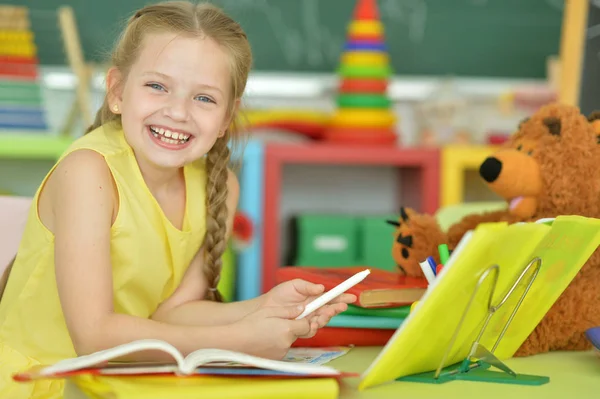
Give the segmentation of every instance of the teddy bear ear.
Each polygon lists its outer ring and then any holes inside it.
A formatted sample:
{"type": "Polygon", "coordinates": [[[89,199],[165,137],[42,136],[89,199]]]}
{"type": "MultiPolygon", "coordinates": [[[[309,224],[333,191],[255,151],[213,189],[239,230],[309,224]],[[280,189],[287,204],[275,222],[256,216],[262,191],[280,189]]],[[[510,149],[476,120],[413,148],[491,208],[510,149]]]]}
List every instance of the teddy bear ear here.
{"type": "Polygon", "coordinates": [[[559,118],[553,117],[548,117],[543,119],[544,126],[545,125],[546,125],[551,135],[559,136],[561,132],[561,122],[559,118]]]}
{"type": "Polygon", "coordinates": [[[409,218],[404,207],[401,207],[400,210],[400,215],[401,219],[405,222],[407,222],[409,218]]]}
{"type": "Polygon", "coordinates": [[[600,119],[600,111],[593,111],[587,118],[589,122],[593,122],[599,119],[600,119]]]}
{"type": "Polygon", "coordinates": [[[598,145],[599,143],[600,145],[600,111],[594,111],[588,116],[587,120],[588,119],[597,135],[596,137],[598,145]]]}
{"type": "Polygon", "coordinates": [[[526,117],[520,121],[518,125],[519,130],[520,129],[524,123],[525,123],[530,120],[530,117],[526,117]]]}

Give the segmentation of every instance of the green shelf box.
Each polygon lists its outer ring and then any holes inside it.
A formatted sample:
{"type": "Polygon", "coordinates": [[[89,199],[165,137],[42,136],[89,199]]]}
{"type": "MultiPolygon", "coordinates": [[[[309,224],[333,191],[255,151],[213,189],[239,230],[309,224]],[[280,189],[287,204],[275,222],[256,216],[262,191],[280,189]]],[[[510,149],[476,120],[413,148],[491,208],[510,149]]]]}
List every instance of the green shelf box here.
{"type": "Polygon", "coordinates": [[[359,251],[359,235],[360,221],[357,217],[350,215],[305,214],[297,216],[294,220],[292,231],[292,244],[295,248],[290,258],[291,263],[298,266],[307,266],[340,267],[358,265],[359,251]]]}
{"type": "Polygon", "coordinates": [[[396,220],[398,216],[391,214],[389,215],[381,215],[365,216],[360,218],[359,238],[361,251],[359,259],[359,263],[363,265],[375,268],[392,271],[396,271],[394,262],[391,252],[394,238],[393,235],[395,227],[387,223],[386,220],[396,220]]]}

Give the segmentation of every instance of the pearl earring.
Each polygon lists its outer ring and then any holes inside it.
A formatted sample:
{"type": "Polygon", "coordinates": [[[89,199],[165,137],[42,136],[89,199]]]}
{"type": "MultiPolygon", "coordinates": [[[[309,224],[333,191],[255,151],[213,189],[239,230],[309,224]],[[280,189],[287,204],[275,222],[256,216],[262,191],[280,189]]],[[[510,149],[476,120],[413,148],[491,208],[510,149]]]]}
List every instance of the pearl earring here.
{"type": "Polygon", "coordinates": [[[113,107],[114,112],[118,112],[119,108],[119,107],[116,103],[113,107]]]}

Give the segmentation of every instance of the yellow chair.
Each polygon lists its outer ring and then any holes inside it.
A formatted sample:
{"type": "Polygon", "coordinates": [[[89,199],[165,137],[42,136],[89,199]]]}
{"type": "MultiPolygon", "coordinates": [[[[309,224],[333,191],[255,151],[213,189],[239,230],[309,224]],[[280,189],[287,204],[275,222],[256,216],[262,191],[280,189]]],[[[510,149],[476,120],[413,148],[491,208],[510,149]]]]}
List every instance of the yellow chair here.
{"type": "Polygon", "coordinates": [[[435,216],[442,230],[446,231],[453,224],[457,222],[465,216],[476,213],[482,213],[487,211],[491,211],[505,209],[508,205],[504,202],[471,202],[467,203],[463,203],[452,205],[444,206],[436,212],[435,216]]]}
{"type": "Polygon", "coordinates": [[[488,155],[494,152],[495,147],[491,146],[459,145],[450,145],[442,148],[441,155],[441,185],[440,189],[441,197],[440,207],[460,204],[464,202],[465,176],[465,171],[478,169],[480,165],[488,155]]]}
{"type": "Polygon", "coordinates": [[[12,262],[17,252],[25,226],[31,202],[31,198],[5,195],[0,195],[0,219],[2,222],[0,225],[0,299],[8,279],[12,262]]]}

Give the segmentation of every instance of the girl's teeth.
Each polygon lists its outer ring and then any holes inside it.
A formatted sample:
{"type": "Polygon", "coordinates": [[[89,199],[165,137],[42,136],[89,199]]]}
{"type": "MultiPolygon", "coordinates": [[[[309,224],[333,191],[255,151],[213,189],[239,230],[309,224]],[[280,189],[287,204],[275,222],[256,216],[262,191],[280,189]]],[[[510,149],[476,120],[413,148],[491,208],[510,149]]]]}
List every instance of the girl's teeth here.
{"type": "Polygon", "coordinates": [[[173,144],[184,144],[188,140],[190,136],[179,133],[174,132],[161,128],[151,128],[151,133],[162,141],[166,143],[173,144]]]}

